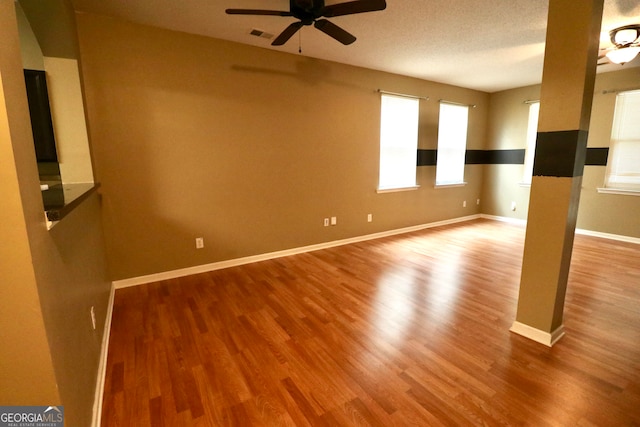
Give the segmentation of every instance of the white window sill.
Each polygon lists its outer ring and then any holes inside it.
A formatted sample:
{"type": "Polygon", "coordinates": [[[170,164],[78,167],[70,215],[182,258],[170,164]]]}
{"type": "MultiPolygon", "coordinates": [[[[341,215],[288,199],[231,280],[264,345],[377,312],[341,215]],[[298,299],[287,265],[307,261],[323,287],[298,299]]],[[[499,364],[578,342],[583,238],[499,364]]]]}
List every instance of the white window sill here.
{"type": "Polygon", "coordinates": [[[438,189],[445,188],[458,187],[462,187],[467,185],[467,182],[462,182],[460,183],[442,184],[438,184],[436,183],[434,188],[438,189]]]}
{"type": "Polygon", "coordinates": [[[640,190],[623,189],[609,188],[597,188],[597,192],[599,193],[610,194],[625,195],[636,196],[640,196],[640,190]]]}
{"type": "Polygon", "coordinates": [[[394,188],[379,188],[377,189],[377,193],[389,193],[393,192],[410,191],[416,190],[421,187],[419,185],[415,185],[415,186],[402,187],[394,188]]]}

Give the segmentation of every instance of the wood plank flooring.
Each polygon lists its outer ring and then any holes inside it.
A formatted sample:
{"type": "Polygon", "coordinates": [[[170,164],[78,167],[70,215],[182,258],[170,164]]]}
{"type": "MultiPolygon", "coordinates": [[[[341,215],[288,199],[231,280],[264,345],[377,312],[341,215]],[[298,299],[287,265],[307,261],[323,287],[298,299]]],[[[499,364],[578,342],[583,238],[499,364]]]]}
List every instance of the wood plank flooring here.
{"type": "Polygon", "coordinates": [[[102,415],[102,426],[463,426],[467,425],[596,426],[640,426],[640,248],[636,245],[577,235],[565,307],[565,337],[551,349],[509,332],[516,310],[525,228],[484,219],[329,249],[120,290],[115,296],[102,415]]]}

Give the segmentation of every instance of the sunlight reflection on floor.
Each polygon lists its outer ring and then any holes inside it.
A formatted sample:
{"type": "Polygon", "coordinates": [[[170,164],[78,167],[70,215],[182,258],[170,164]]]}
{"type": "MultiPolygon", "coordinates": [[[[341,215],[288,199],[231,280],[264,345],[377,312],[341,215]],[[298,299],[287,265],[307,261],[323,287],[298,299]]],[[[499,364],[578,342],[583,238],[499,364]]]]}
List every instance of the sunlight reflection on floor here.
{"type": "Polygon", "coordinates": [[[412,322],[415,314],[415,307],[412,302],[417,284],[417,272],[413,267],[399,265],[383,274],[379,281],[376,294],[373,313],[375,317],[372,322],[375,328],[382,334],[382,338],[390,342],[402,340],[407,332],[406,329],[412,322]]]}
{"type": "Polygon", "coordinates": [[[424,269],[415,264],[415,260],[400,263],[389,267],[381,276],[376,287],[372,324],[383,339],[391,343],[402,340],[408,333],[407,327],[417,322],[425,325],[442,324],[450,322],[460,289],[464,279],[461,270],[464,248],[457,246],[446,248],[447,255],[430,270],[429,274],[425,274],[424,269]],[[416,306],[416,301],[421,301],[421,307],[416,306]]]}

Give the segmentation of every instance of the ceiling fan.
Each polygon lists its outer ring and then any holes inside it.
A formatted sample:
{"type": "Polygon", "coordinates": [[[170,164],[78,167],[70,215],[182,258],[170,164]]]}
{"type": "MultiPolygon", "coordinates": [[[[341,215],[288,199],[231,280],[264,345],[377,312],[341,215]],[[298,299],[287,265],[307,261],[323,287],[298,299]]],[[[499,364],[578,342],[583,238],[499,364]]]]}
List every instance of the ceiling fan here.
{"type": "Polygon", "coordinates": [[[613,46],[609,48],[603,49],[598,59],[606,59],[607,62],[599,62],[598,66],[608,62],[622,65],[633,60],[640,52],[640,24],[633,24],[613,29],[609,33],[610,39],[613,46]]]}
{"type": "Polygon", "coordinates": [[[281,33],[277,37],[271,44],[277,46],[285,44],[302,26],[311,25],[345,45],[349,45],[355,41],[356,37],[325,18],[382,10],[386,8],[386,0],[359,0],[329,5],[325,5],[324,0],[290,0],[290,6],[289,11],[282,11],[255,9],[226,9],[226,14],[239,15],[268,15],[288,17],[294,17],[299,20],[291,24],[281,33]]]}

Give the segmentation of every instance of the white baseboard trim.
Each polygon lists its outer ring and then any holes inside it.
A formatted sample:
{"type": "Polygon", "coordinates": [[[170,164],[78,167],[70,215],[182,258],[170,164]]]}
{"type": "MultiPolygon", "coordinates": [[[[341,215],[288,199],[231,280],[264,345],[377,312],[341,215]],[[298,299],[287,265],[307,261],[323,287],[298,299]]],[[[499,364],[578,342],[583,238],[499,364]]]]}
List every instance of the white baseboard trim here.
{"type": "MultiPolygon", "coordinates": [[[[612,240],[625,242],[637,244],[640,244],[640,238],[636,237],[615,234],[595,231],[584,229],[576,228],[575,232],[578,234],[612,240]]],[[[486,219],[521,225],[526,225],[527,222],[526,219],[521,219],[506,217],[489,215],[485,214],[481,214],[480,217],[486,219]]]]}
{"type": "Polygon", "coordinates": [[[640,244],[640,238],[628,236],[614,234],[594,231],[583,229],[576,229],[576,233],[578,234],[595,237],[606,239],[637,244],[640,244]]]}
{"type": "Polygon", "coordinates": [[[115,293],[115,287],[112,282],[109,298],[101,346],[101,352],[99,361],[93,409],[93,417],[91,425],[93,427],[100,427],[101,419],[103,396],[104,398],[104,389],[106,374],[109,341],[115,293]]]}
{"type": "MultiPolygon", "coordinates": [[[[118,289],[164,280],[172,279],[232,267],[293,255],[364,241],[376,239],[440,226],[462,222],[480,218],[504,222],[519,225],[526,225],[526,220],[514,218],[482,214],[476,214],[468,216],[456,218],[381,232],[328,242],[301,247],[250,256],[163,272],[114,281],[113,286],[118,289]]],[[[577,229],[576,233],[602,238],[640,244],[640,238],[577,229]]]]}
{"type": "Polygon", "coordinates": [[[481,218],[480,214],[479,214],[413,226],[344,239],[301,247],[284,250],[228,260],[191,267],[142,276],[127,279],[119,280],[113,282],[115,289],[119,289],[163,280],[167,280],[232,267],[288,256],[324,249],[370,240],[432,228],[471,220],[481,218]]]}
{"type": "Polygon", "coordinates": [[[551,347],[565,335],[563,324],[551,333],[540,330],[519,322],[514,321],[510,331],[547,346],[551,347]]]}
{"type": "Polygon", "coordinates": [[[509,217],[498,216],[483,214],[479,216],[484,219],[488,219],[512,224],[521,225],[526,225],[526,219],[513,218],[509,217]]]}

